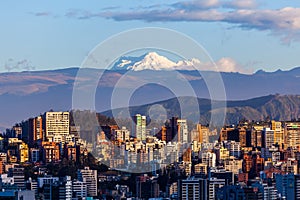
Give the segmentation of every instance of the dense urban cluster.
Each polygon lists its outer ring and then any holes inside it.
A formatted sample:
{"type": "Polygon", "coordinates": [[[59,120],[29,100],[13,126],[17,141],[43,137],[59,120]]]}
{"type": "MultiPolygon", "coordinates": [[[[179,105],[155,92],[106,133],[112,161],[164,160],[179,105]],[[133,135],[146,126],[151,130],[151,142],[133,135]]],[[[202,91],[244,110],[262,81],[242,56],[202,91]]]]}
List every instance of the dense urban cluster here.
{"type": "Polygon", "coordinates": [[[79,124],[74,124],[70,112],[57,112],[51,111],[22,122],[7,130],[0,136],[0,199],[66,199],[70,200],[85,199],[183,199],[219,200],[278,199],[300,199],[300,120],[284,121],[267,120],[258,122],[244,120],[234,125],[227,125],[219,129],[200,124],[190,125],[187,120],[173,117],[165,122],[163,126],[147,128],[148,118],[139,114],[134,115],[131,127],[119,126],[115,124],[100,124],[96,127],[92,127],[90,132],[86,132],[79,124]]]}

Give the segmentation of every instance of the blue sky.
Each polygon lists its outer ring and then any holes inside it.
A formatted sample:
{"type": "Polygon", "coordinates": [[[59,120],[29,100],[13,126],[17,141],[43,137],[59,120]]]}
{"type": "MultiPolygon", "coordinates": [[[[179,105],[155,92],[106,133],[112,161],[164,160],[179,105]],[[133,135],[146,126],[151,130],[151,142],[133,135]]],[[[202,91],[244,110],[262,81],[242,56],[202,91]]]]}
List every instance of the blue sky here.
{"type": "Polygon", "coordinates": [[[0,58],[0,72],[30,70],[38,70],[64,68],[74,66],[79,66],[87,54],[98,44],[107,38],[113,35],[129,29],[147,27],[160,27],[172,29],[183,33],[193,38],[207,50],[214,61],[226,70],[227,65],[233,65],[237,71],[245,73],[254,72],[259,69],[263,69],[267,71],[273,71],[279,69],[287,70],[300,65],[300,2],[295,0],[273,1],[236,0],[232,1],[227,0],[185,1],[126,0],[116,1],[75,1],[18,1],[1,1],[0,12],[1,35],[0,40],[1,53],[0,58]]]}

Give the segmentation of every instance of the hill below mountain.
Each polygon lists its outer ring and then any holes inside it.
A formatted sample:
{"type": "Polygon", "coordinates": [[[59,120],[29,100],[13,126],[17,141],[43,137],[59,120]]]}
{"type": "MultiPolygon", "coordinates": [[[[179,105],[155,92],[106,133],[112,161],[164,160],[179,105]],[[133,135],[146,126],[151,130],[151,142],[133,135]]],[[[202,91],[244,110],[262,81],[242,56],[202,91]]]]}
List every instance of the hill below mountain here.
{"type": "MultiPolygon", "coordinates": [[[[76,79],[79,86],[80,99],[88,96],[87,91],[94,90],[93,85],[96,84],[95,94],[90,98],[95,98],[95,108],[97,112],[102,112],[109,109],[130,106],[144,105],[162,101],[180,96],[191,96],[186,94],[186,83],[195,93],[195,97],[209,99],[211,96],[207,86],[207,82],[212,84],[213,89],[216,77],[221,77],[224,85],[224,90],[226,95],[223,99],[229,100],[228,105],[235,104],[237,100],[243,100],[277,93],[281,95],[300,95],[300,67],[287,71],[283,71],[269,72],[259,71],[253,74],[247,74],[206,71],[199,73],[198,71],[184,70],[175,71],[169,70],[142,70],[138,71],[130,70],[121,70],[85,69],[79,78],[77,75],[79,68],[71,68],[55,70],[4,73],[0,73],[0,130],[10,127],[16,123],[49,110],[70,110],[73,108],[72,99],[74,83],[76,79]],[[125,94],[134,90],[129,100],[123,98],[125,94]],[[120,93],[116,96],[113,95],[117,88],[120,93]],[[169,86],[175,87],[176,92],[170,89],[169,86]],[[112,97],[116,104],[112,106],[112,97]],[[98,76],[102,74],[101,78],[98,76]]],[[[279,119],[283,119],[290,114],[282,110],[276,110],[277,104],[287,108],[291,109],[294,104],[287,100],[281,100],[279,95],[277,100],[271,103],[268,108],[267,104],[258,112],[254,112],[259,108],[253,106],[260,103],[262,100],[253,100],[252,106],[247,107],[246,101],[238,101],[238,105],[229,107],[228,110],[228,116],[235,112],[238,108],[243,107],[243,111],[238,118],[242,118],[245,116],[264,117],[271,113],[271,116],[279,119]]],[[[202,116],[209,115],[209,106],[201,106],[202,116]]],[[[83,106],[74,108],[84,110],[94,108],[83,106]]],[[[237,121],[236,117],[232,116],[230,121],[237,121]]],[[[201,101],[201,105],[205,103],[201,101]]]]}
{"type": "MultiPolygon", "coordinates": [[[[282,121],[286,121],[300,118],[300,95],[271,95],[240,101],[227,101],[226,114],[225,124],[233,124],[243,119],[250,120],[258,120],[256,121],[264,120],[268,118],[282,121]]],[[[196,99],[192,97],[180,97],[179,99],[175,98],[167,100],[139,106],[134,106],[129,108],[129,111],[132,116],[136,114],[142,114],[148,116],[152,116],[153,118],[158,120],[163,119],[168,119],[175,116],[186,118],[195,122],[200,121],[201,124],[208,124],[212,113],[222,112],[222,106],[224,102],[218,101],[211,101],[207,99],[200,98],[196,99]],[[186,113],[181,113],[180,105],[184,105],[186,113]],[[155,111],[153,107],[160,108],[155,111]],[[212,109],[212,104],[214,104],[215,109],[212,109]],[[194,108],[198,107],[199,111],[194,108]],[[197,117],[200,116],[200,119],[197,117]]],[[[120,108],[112,111],[110,110],[102,113],[102,114],[116,118],[124,118],[127,108],[120,108]]]]}

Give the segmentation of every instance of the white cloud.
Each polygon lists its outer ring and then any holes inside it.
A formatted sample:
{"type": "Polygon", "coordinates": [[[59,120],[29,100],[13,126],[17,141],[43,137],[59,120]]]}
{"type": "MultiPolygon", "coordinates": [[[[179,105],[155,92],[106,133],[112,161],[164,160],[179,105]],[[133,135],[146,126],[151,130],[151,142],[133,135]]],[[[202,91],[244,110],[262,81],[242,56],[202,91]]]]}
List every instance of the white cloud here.
{"type": "Polygon", "coordinates": [[[254,0],[233,0],[231,1],[227,1],[223,2],[223,6],[225,7],[234,8],[251,9],[256,8],[257,6],[257,2],[254,0]]]}
{"type": "Polygon", "coordinates": [[[284,41],[297,40],[300,38],[300,8],[291,7],[287,7],[279,9],[258,9],[256,1],[252,0],[242,0],[224,1],[220,2],[215,0],[205,2],[201,1],[189,2],[180,2],[173,4],[170,8],[164,9],[145,10],[125,12],[109,12],[101,13],[102,17],[110,18],[118,21],[133,20],[141,20],[150,22],[155,21],[188,21],[211,22],[224,22],[235,25],[238,27],[246,29],[267,30],[274,34],[281,35],[284,41]],[[232,9],[220,9],[225,7],[232,9]]]}
{"type": "Polygon", "coordinates": [[[209,21],[213,22],[220,21],[227,22],[233,24],[237,24],[242,27],[261,29],[270,29],[279,30],[283,29],[292,30],[300,30],[300,8],[287,7],[277,10],[255,10],[241,9],[233,11],[227,12],[222,12],[215,9],[191,11],[190,12],[183,10],[178,11],[176,10],[156,10],[145,12],[139,11],[124,13],[117,13],[107,12],[101,15],[108,18],[112,18],[116,20],[134,20],[157,21],[209,21]]]}
{"type": "Polygon", "coordinates": [[[196,1],[183,1],[175,3],[170,6],[175,7],[179,9],[191,10],[200,9],[206,9],[219,7],[221,4],[222,3],[218,0],[200,0],[196,1]]]}
{"type": "MultiPolygon", "coordinates": [[[[115,8],[107,9],[97,12],[93,12],[86,10],[70,10],[64,14],[67,17],[84,20],[98,17],[103,18],[112,19],[118,21],[139,20],[148,22],[159,21],[184,21],[207,22],[224,22],[243,29],[269,30],[271,34],[280,36],[283,42],[289,43],[290,41],[300,40],[300,8],[294,7],[286,7],[278,9],[260,9],[256,0],[198,0],[194,1],[178,1],[177,3],[143,7],[139,7],[125,11],[115,10],[115,8]]],[[[35,13],[36,16],[44,16],[48,15],[48,12],[35,13]]]]}
{"type": "Polygon", "coordinates": [[[231,23],[238,23],[242,26],[245,27],[261,29],[284,30],[289,30],[293,31],[300,30],[300,8],[287,7],[277,10],[238,10],[234,12],[224,14],[224,21],[231,23]]]}
{"type": "Polygon", "coordinates": [[[224,57],[222,58],[216,62],[216,64],[220,71],[227,72],[239,72],[244,73],[246,72],[242,67],[241,65],[237,63],[234,59],[228,57],[224,57]]]}
{"type": "Polygon", "coordinates": [[[237,72],[245,74],[250,74],[253,72],[247,69],[232,58],[228,57],[223,57],[222,59],[216,60],[214,64],[210,62],[203,63],[199,63],[196,67],[197,67],[197,69],[204,71],[211,71],[228,72],[237,72]]]}

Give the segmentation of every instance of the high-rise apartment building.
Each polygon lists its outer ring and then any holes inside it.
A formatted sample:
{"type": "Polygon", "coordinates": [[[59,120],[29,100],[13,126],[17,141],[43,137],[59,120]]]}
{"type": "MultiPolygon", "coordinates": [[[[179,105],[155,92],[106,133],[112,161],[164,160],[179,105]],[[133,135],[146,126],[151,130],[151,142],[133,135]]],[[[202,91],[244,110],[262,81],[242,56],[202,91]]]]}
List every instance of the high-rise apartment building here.
{"type": "Polygon", "coordinates": [[[282,123],[278,121],[272,120],[271,123],[271,130],[275,131],[274,132],[274,144],[278,144],[280,145],[284,143],[284,132],[282,127],[282,123]]]}
{"type": "Polygon", "coordinates": [[[241,151],[241,147],[240,142],[232,141],[228,141],[226,145],[228,150],[229,150],[229,155],[238,158],[240,157],[242,152],[241,151]]]}
{"type": "Polygon", "coordinates": [[[232,158],[227,160],[226,160],[224,164],[225,165],[225,169],[232,172],[237,175],[240,173],[241,173],[243,165],[243,160],[240,160],[232,158]]]}
{"type": "Polygon", "coordinates": [[[269,128],[265,128],[263,129],[264,141],[264,147],[267,148],[272,148],[272,146],[274,143],[274,130],[272,130],[269,128]]]}
{"type": "Polygon", "coordinates": [[[29,149],[27,144],[23,142],[19,145],[19,160],[21,163],[25,163],[25,162],[29,161],[29,149]]]}
{"type": "Polygon", "coordinates": [[[203,179],[192,177],[189,178],[184,180],[180,180],[178,185],[179,193],[179,199],[186,200],[194,199],[203,200],[207,200],[208,198],[208,181],[207,179],[203,179]]]}
{"type": "Polygon", "coordinates": [[[65,138],[69,135],[69,112],[46,112],[45,115],[45,134],[48,141],[53,142],[65,142],[65,138]]]}
{"type": "Polygon", "coordinates": [[[14,183],[17,187],[18,189],[23,190],[25,189],[25,181],[24,168],[22,167],[16,167],[12,168],[9,168],[9,177],[13,177],[14,183]]]}
{"type": "Polygon", "coordinates": [[[246,138],[247,140],[246,135],[246,129],[243,127],[239,127],[238,130],[239,138],[240,146],[242,147],[246,147],[247,145],[246,146],[247,142],[246,138]]]}
{"type": "Polygon", "coordinates": [[[277,196],[277,191],[275,187],[273,186],[268,186],[268,184],[264,183],[262,184],[263,190],[263,199],[273,200],[277,200],[278,199],[277,196]]]}
{"type": "Polygon", "coordinates": [[[232,127],[223,127],[220,132],[220,142],[225,141],[227,141],[228,140],[228,136],[229,132],[233,131],[235,129],[232,127]]]}
{"type": "Polygon", "coordinates": [[[178,131],[177,134],[178,142],[183,143],[187,143],[188,141],[188,129],[187,120],[183,119],[178,119],[177,122],[178,131]]]}
{"type": "Polygon", "coordinates": [[[24,122],[23,121],[21,125],[22,127],[22,140],[28,143],[29,147],[32,147],[39,142],[43,142],[44,132],[43,117],[41,116],[37,116],[39,117],[31,118],[29,119],[24,122]]]}
{"type": "Polygon", "coordinates": [[[12,137],[14,137],[20,139],[22,138],[22,127],[18,126],[14,126],[12,129],[12,137]]]}
{"type": "Polygon", "coordinates": [[[250,133],[251,146],[254,147],[262,147],[262,132],[264,127],[262,126],[253,126],[250,133]]]}
{"type": "Polygon", "coordinates": [[[143,141],[146,140],[146,116],[143,116],[139,114],[136,114],[134,117],[134,122],[133,126],[134,136],[138,139],[143,141]]]}
{"type": "Polygon", "coordinates": [[[206,151],[208,152],[201,152],[200,157],[201,157],[201,161],[202,163],[207,165],[209,167],[215,167],[216,165],[216,154],[212,152],[206,151]]]}
{"type": "Polygon", "coordinates": [[[76,180],[72,182],[72,192],[75,193],[74,196],[79,199],[81,198],[82,199],[87,197],[87,185],[82,181],[76,180]]]}
{"type": "Polygon", "coordinates": [[[120,128],[122,129],[114,130],[113,133],[114,136],[117,140],[122,141],[126,141],[130,139],[130,131],[125,127],[120,128]]]}
{"type": "Polygon", "coordinates": [[[212,200],[217,199],[216,196],[219,189],[226,185],[226,183],[225,179],[221,179],[212,177],[213,178],[202,178],[190,177],[188,178],[183,180],[179,180],[179,199],[186,200],[194,199],[201,200],[212,200]]]}
{"type": "Polygon", "coordinates": [[[195,131],[199,134],[195,137],[194,135],[192,138],[193,140],[198,139],[196,140],[200,143],[209,143],[209,140],[210,132],[209,128],[200,124],[197,124],[197,131],[195,131]]]}
{"type": "Polygon", "coordinates": [[[163,141],[169,142],[172,141],[173,137],[172,134],[172,130],[170,126],[162,126],[161,129],[158,134],[158,138],[162,140],[163,141]]]}
{"type": "Polygon", "coordinates": [[[299,150],[300,148],[300,122],[298,121],[296,122],[286,122],[284,126],[285,130],[286,140],[287,145],[292,148],[295,149],[299,150]]]}
{"type": "Polygon", "coordinates": [[[43,123],[42,116],[37,116],[39,117],[34,118],[33,122],[34,121],[33,137],[33,141],[35,142],[39,140],[43,141],[41,140],[43,140],[43,136],[44,132],[43,123]]]}
{"type": "Polygon", "coordinates": [[[43,159],[46,163],[57,162],[60,160],[60,153],[59,144],[54,142],[44,142],[42,143],[43,149],[43,159]]]}
{"type": "Polygon", "coordinates": [[[92,170],[88,168],[90,167],[85,167],[85,168],[78,171],[78,180],[81,181],[85,182],[87,186],[87,194],[89,197],[93,197],[97,196],[97,170],[92,170]]]}
{"type": "Polygon", "coordinates": [[[276,186],[276,190],[277,188],[278,192],[282,198],[289,199],[295,199],[295,175],[293,174],[275,174],[276,186]]]}
{"type": "Polygon", "coordinates": [[[62,195],[60,192],[60,199],[71,200],[72,200],[72,192],[73,194],[72,187],[72,183],[71,178],[70,176],[66,176],[66,179],[64,184],[63,187],[60,187],[61,190],[61,188],[63,189],[62,192],[63,190],[62,195]]]}
{"type": "Polygon", "coordinates": [[[30,148],[30,155],[29,153],[30,157],[30,161],[34,163],[34,162],[38,162],[40,159],[40,150],[36,148],[30,148]]]}
{"type": "Polygon", "coordinates": [[[220,187],[221,189],[226,183],[225,179],[213,178],[209,178],[208,181],[208,200],[213,200],[217,199],[217,193],[220,187]]]}

